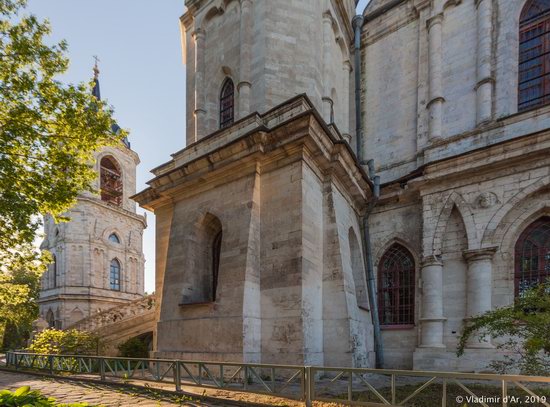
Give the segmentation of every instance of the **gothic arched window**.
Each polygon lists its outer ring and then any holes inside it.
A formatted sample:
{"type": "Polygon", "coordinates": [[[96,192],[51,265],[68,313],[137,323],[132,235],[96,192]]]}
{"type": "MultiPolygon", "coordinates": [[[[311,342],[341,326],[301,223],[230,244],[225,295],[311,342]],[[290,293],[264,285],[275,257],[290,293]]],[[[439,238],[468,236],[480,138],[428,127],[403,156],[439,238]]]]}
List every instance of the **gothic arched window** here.
{"type": "Polygon", "coordinates": [[[53,254],[52,257],[53,257],[52,268],[52,282],[53,288],[56,288],[58,283],[57,282],[57,259],[55,254],[53,254]]]}
{"type": "Polygon", "coordinates": [[[221,229],[214,238],[212,245],[212,274],[213,279],[212,288],[212,293],[213,301],[216,301],[216,297],[218,282],[219,270],[221,253],[222,235],[221,229]]]}
{"type": "Polygon", "coordinates": [[[415,280],[415,265],[413,257],[407,249],[401,245],[396,243],[389,248],[382,257],[378,266],[378,300],[380,321],[381,325],[414,325],[415,280]]]}
{"type": "Polygon", "coordinates": [[[118,206],[122,206],[123,189],[122,174],[119,166],[113,157],[102,157],[100,164],[100,183],[101,197],[102,201],[118,206]]]}
{"type": "Polygon", "coordinates": [[[540,106],[550,103],[550,0],[529,0],[525,5],[521,14],[520,21],[519,44],[519,78],[518,101],[518,110],[521,111],[540,106]]]}
{"type": "Polygon", "coordinates": [[[120,239],[116,233],[112,233],[109,237],[109,241],[115,243],[120,244],[120,239]]]}
{"type": "Polygon", "coordinates": [[[110,286],[111,290],[120,291],[121,289],[121,267],[120,263],[117,259],[113,259],[110,264],[110,286]]]}
{"type": "Polygon", "coordinates": [[[522,233],[515,246],[515,292],[516,296],[520,296],[527,290],[541,283],[550,281],[550,217],[547,216],[539,219],[532,224],[522,233]]]}
{"type": "Polygon", "coordinates": [[[232,125],[234,121],[234,86],[233,81],[229,78],[227,78],[224,83],[221,91],[220,98],[220,128],[222,129],[228,127],[232,125]]]}

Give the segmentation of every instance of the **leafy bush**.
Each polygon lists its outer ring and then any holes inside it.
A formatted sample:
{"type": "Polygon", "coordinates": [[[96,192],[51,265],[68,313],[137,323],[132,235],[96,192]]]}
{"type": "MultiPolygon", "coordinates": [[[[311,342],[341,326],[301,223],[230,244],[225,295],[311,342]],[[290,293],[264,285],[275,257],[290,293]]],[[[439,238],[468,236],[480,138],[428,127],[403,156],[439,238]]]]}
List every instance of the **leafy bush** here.
{"type": "Polygon", "coordinates": [[[55,399],[46,397],[37,391],[31,391],[30,386],[25,386],[19,388],[13,392],[6,390],[0,390],[0,405],[8,407],[26,406],[47,407],[51,407],[55,406],[55,399]]]}
{"type": "Polygon", "coordinates": [[[514,373],[518,371],[527,375],[550,375],[550,281],[527,291],[510,306],[497,309],[471,319],[466,326],[461,336],[458,348],[458,357],[463,354],[468,339],[473,336],[481,337],[485,335],[504,338],[503,342],[497,345],[498,349],[505,350],[508,354],[504,356],[503,360],[493,361],[489,366],[499,373],[514,373]]]}
{"type": "Polygon", "coordinates": [[[74,329],[64,331],[51,328],[43,331],[39,333],[34,337],[32,342],[28,349],[29,351],[41,354],[57,354],[80,355],[98,355],[104,347],[98,335],[85,331],[81,331],[74,329]]]}
{"type": "Polygon", "coordinates": [[[119,354],[121,357],[136,358],[145,359],[149,358],[149,352],[148,345],[141,339],[137,337],[134,337],[118,345],[119,354]]]}
{"type": "Polygon", "coordinates": [[[12,392],[8,390],[0,390],[0,405],[6,407],[17,407],[21,406],[28,407],[93,407],[86,403],[57,404],[54,398],[43,396],[38,390],[33,390],[28,386],[23,386],[12,392]]]}

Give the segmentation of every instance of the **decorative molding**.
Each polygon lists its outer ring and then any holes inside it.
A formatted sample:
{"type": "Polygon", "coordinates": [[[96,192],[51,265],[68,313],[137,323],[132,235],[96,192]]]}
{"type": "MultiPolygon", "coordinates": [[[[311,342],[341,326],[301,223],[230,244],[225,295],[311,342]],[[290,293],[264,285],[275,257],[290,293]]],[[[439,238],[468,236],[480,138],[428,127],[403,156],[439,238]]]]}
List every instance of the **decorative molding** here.
{"type": "Polygon", "coordinates": [[[463,252],[463,256],[466,260],[468,262],[483,260],[491,260],[498,249],[497,245],[492,247],[483,248],[479,249],[467,250],[463,252]]]}

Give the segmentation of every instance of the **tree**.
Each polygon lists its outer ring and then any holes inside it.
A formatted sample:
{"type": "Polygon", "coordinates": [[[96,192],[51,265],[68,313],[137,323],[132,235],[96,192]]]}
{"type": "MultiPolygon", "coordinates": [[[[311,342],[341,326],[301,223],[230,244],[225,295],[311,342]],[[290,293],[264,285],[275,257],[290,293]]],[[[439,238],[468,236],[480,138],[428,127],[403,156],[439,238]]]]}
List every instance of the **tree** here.
{"type": "Polygon", "coordinates": [[[64,41],[54,45],[46,45],[44,41],[51,31],[48,21],[42,22],[32,15],[21,15],[27,0],[0,0],[0,240],[0,252],[7,256],[11,249],[19,245],[32,243],[41,222],[40,214],[49,214],[58,219],[75,203],[78,194],[86,190],[91,191],[95,175],[92,166],[95,152],[107,145],[115,145],[125,135],[123,131],[115,135],[111,129],[114,123],[112,112],[105,103],[92,97],[92,83],[73,85],[62,84],[57,78],[67,70],[69,62],[66,56],[67,45],[64,41]]]}
{"type": "Polygon", "coordinates": [[[458,356],[462,355],[469,338],[477,336],[481,338],[486,335],[503,339],[496,347],[506,352],[502,360],[493,361],[490,367],[500,373],[512,373],[519,371],[524,374],[533,375],[550,375],[550,282],[546,282],[522,294],[512,305],[494,310],[473,318],[468,322],[460,338],[458,349],[458,356]]]}
{"type": "Polygon", "coordinates": [[[54,45],[46,45],[45,40],[51,31],[48,21],[39,21],[34,15],[22,15],[27,0],[0,0],[0,267],[0,325],[5,326],[21,317],[25,322],[36,309],[32,302],[36,297],[36,281],[48,258],[34,250],[33,242],[42,222],[41,214],[49,214],[57,220],[64,220],[63,215],[76,201],[77,194],[87,190],[91,192],[95,174],[92,167],[95,152],[107,145],[115,145],[126,135],[123,130],[114,135],[112,111],[104,102],[92,97],[92,82],[69,86],[56,79],[67,70],[69,62],[66,56],[67,45],[64,41],[54,45]],[[19,274],[33,277],[24,282],[16,283],[19,274]]]}
{"type": "Polygon", "coordinates": [[[0,251],[0,344],[5,348],[13,348],[22,346],[28,337],[32,327],[32,323],[38,316],[38,306],[35,300],[38,298],[40,286],[40,277],[50,259],[49,253],[40,253],[33,248],[27,245],[18,247],[6,255],[0,251]]]}

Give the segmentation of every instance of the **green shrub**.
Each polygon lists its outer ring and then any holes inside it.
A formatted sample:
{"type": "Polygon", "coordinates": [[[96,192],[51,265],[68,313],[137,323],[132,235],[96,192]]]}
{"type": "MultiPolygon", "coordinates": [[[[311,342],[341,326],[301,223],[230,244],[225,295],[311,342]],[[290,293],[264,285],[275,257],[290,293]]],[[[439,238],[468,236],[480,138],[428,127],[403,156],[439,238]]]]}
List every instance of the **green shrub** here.
{"type": "Polygon", "coordinates": [[[98,355],[104,347],[98,335],[85,331],[81,331],[74,329],[64,331],[51,328],[43,331],[37,334],[28,348],[29,351],[41,354],[58,354],[81,355],[98,355]]]}
{"type": "Polygon", "coordinates": [[[93,407],[86,403],[82,403],[60,404],[56,403],[54,398],[43,396],[38,390],[33,390],[28,386],[23,386],[12,392],[8,390],[0,390],[0,406],[7,407],[17,407],[21,406],[28,407],[93,407]]]}
{"type": "Polygon", "coordinates": [[[119,356],[124,357],[145,359],[149,358],[149,352],[148,345],[141,339],[136,337],[128,340],[118,345],[119,356]]]}
{"type": "Polygon", "coordinates": [[[30,386],[25,386],[19,388],[13,392],[6,390],[0,390],[0,405],[8,407],[26,406],[47,407],[51,407],[55,406],[55,399],[46,397],[37,391],[31,391],[30,386]]]}

